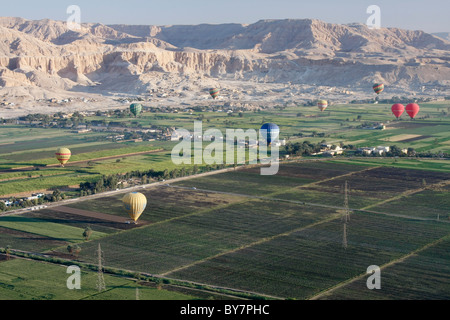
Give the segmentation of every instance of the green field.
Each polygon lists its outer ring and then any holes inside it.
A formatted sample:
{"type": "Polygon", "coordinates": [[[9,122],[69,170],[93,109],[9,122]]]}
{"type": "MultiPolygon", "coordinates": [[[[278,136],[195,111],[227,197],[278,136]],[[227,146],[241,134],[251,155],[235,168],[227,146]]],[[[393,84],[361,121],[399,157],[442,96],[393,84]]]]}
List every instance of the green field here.
{"type": "MultiPolygon", "coordinates": [[[[449,260],[445,250],[450,234],[448,208],[450,172],[399,168],[391,166],[387,159],[384,166],[361,162],[355,165],[338,160],[285,162],[276,176],[261,176],[257,168],[240,169],[207,177],[193,178],[174,183],[141,189],[150,203],[137,225],[113,222],[49,209],[30,212],[23,216],[0,217],[0,248],[9,245],[14,250],[45,254],[88,264],[96,264],[98,244],[102,247],[105,267],[160,276],[168,284],[173,282],[196,283],[202,299],[212,294],[206,287],[220,287],[233,297],[231,289],[270,299],[449,299],[450,293],[447,280],[449,260]],[[382,268],[382,290],[372,291],[365,286],[366,268],[375,264],[382,268]],[[346,180],[349,186],[349,206],[352,211],[347,226],[345,249],[343,234],[344,195],[342,186],[346,180]],[[66,248],[69,243],[77,243],[82,249],[77,257],[69,255],[66,248]],[[86,225],[94,229],[95,235],[86,242],[81,235],[86,225]],[[423,185],[424,176],[428,182],[423,185]]],[[[119,195],[74,202],[67,207],[125,217],[119,195]]],[[[25,287],[10,277],[0,280],[7,299],[12,284],[20,290],[35,292],[34,282],[22,282],[25,287]]],[[[113,299],[135,293],[134,288],[125,290],[114,289],[94,297],[100,299],[113,299]]],[[[66,293],[54,289],[47,295],[40,291],[34,295],[38,299],[67,299],[66,293]]],[[[171,288],[168,296],[150,295],[148,299],[178,299],[171,288]]],[[[2,273],[14,274],[8,264],[16,260],[0,262],[2,273]]],[[[116,287],[115,278],[107,281],[107,286],[116,287]]],[[[68,299],[92,299],[86,295],[68,299]]],[[[221,299],[217,291],[213,299],[221,299]]],[[[19,299],[32,299],[25,295],[19,299]]],[[[188,296],[200,297],[190,292],[188,296]]]]}
{"type": "Polygon", "coordinates": [[[328,300],[352,300],[356,299],[375,300],[448,300],[449,294],[450,281],[448,275],[450,271],[449,264],[450,257],[448,248],[450,244],[448,237],[429,248],[423,250],[392,266],[388,266],[381,271],[381,290],[368,290],[366,284],[366,277],[362,278],[358,278],[341,287],[329,292],[320,298],[328,300]]]}
{"type": "MultiPolygon", "coordinates": [[[[260,166],[231,166],[228,172],[174,182],[170,180],[138,189],[148,198],[147,208],[136,225],[117,222],[117,218],[128,219],[120,202],[127,188],[111,196],[86,197],[59,207],[28,211],[22,214],[0,215],[0,249],[11,248],[13,254],[31,259],[12,258],[7,261],[5,255],[0,253],[0,299],[75,299],[136,299],[136,287],[144,299],[216,299],[249,297],[257,299],[450,299],[448,276],[450,262],[447,249],[450,233],[450,164],[447,159],[359,157],[351,155],[336,158],[311,157],[282,161],[277,175],[260,175],[260,166]],[[107,291],[99,293],[95,289],[96,272],[83,266],[83,276],[89,283],[85,290],[74,292],[65,287],[66,274],[58,259],[87,266],[96,264],[98,244],[102,247],[105,268],[117,270],[115,274],[106,274],[107,291]],[[382,290],[372,291],[365,286],[366,269],[370,264],[382,267],[382,290]],[[350,220],[346,226],[346,248],[344,248],[343,216],[345,212],[344,184],[347,183],[350,220]],[[124,272],[150,275],[155,278],[140,280],[119,275],[124,272]],[[67,246],[76,244],[82,249],[78,255],[68,253],[67,246]],[[90,239],[85,240],[82,234],[87,226],[94,230],[90,239]],[[53,279],[43,284],[41,276],[53,279]]],[[[397,122],[390,111],[390,105],[376,104],[331,105],[322,113],[315,107],[296,106],[267,109],[230,116],[223,112],[142,113],[139,118],[107,118],[133,127],[140,124],[143,129],[171,127],[193,130],[194,121],[203,118],[203,129],[259,129],[262,123],[275,122],[281,128],[280,138],[288,141],[353,145],[357,147],[384,146],[412,147],[418,152],[450,152],[450,118],[442,112],[450,108],[450,102],[422,103],[419,115],[414,121],[404,116],[397,122]],[[364,122],[384,122],[386,130],[367,130],[358,127],[364,122]]],[[[74,133],[67,129],[41,128],[8,124],[0,127],[0,194],[3,198],[40,191],[50,193],[56,188],[76,197],[80,183],[93,182],[103,176],[150,170],[158,171],[182,169],[171,161],[171,150],[178,142],[166,141],[114,142],[106,138],[107,132],[74,133]],[[60,145],[70,148],[73,156],[65,167],[59,167],[53,153],[60,145]]],[[[103,117],[92,117],[87,120],[107,120],[103,117]]]]}
{"type": "MultiPolygon", "coordinates": [[[[433,224],[423,224],[412,221],[408,222],[394,218],[362,215],[352,216],[348,229],[348,249],[342,249],[342,224],[339,219],[323,223],[259,244],[215,258],[167,275],[176,278],[188,278],[200,282],[211,283],[259,292],[283,298],[308,299],[324,290],[361,274],[370,265],[382,265],[398,258],[430,242],[449,234],[449,226],[433,224]]],[[[442,299],[449,299],[450,292],[444,284],[436,288],[427,288],[442,299]]],[[[424,271],[423,278],[432,277],[424,271]]],[[[408,297],[398,293],[400,299],[408,297]]],[[[410,273],[421,274],[413,269],[410,273]]],[[[440,274],[440,278],[445,278],[445,274],[440,274]]],[[[363,298],[355,296],[355,300],[363,298]]],[[[422,291],[428,291],[423,286],[422,291]]]]}
{"type": "Polygon", "coordinates": [[[42,262],[33,261],[18,259],[14,259],[1,262],[2,266],[0,270],[0,300],[111,300],[135,300],[138,298],[141,300],[188,300],[196,298],[188,294],[172,291],[158,289],[153,286],[149,286],[144,283],[139,283],[135,281],[106,274],[104,274],[104,281],[108,286],[108,290],[99,293],[96,287],[97,281],[97,273],[89,270],[83,270],[81,267],[81,280],[80,289],[68,289],[67,284],[67,280],[71,274],[67,274],[67,266],[60,266],[42,262]]]}
{"type": "MultiPolygon", "coordinates": [[[[163,113],[143,112],[139,118],[119,118],[89,117],[89,121],[101,120],[119,122],[131,127],[139,125],[144,129],[170,127],[183,128],[193,132],[194,122],[202,119],[203,132],[209,129],[218,129],[225,135],[227,129],[259,129],[262,123],[269,122],[277,123],[280,128],[280,138],[293,142],[308,140],[314,144],[324,140],[332,144],[351,144],[357,147],[395,145],[402,148],[412,147],[419,152],[450,152],[450,118],[441,113],[450,107],[448,100],[442,102],[422,103],[419,116],[413,120],[403,116],[399,122],[392,116],[389,105],[358,104],[338,105],[330,105],[323,114],[314,106],[283,107],[242,113],[242,117],[237,115],[229,116],[225,112],[163,113]],[[366,130],[357,128],[365,121],[372,122],[382,122],[387,126],[387,130],[366,130]]],[[[178,167],[171,162],[170,153],[176,142],[166,141],[114,142],[106,138],[111,133],[105,132],[75,133],[67,129],[28,127],[23,125],[9,124],[0,127],[0,195],[9,196],[23,192],[49,189],[53,187],[64,189],[97,179],[101,176],[139,170],[171,170],[178,167]],[[68,147],[73,152],[68,167],[51,167],[58,164],[53,152],[60,146],[68,147]],[[132,153],[149,151],[163,149],[160,153],[140,155],[131,155],[132,153]],[[32,170],[10,170],[31,166],[32,170]],[[104,157],[118,157],[110,160],[97,160],[104,157]]],[[[409,161],[395,160],[407,167],[415,166],[420,169],[427,167],[423,160],[409,161]]],[[[448,163],[433,163],[442,170],[450,171],[448,163]]],[[[378,161],[376,158],[362,161],[378,161]]]]}
{"type": "MultiPolygon", "coordinates": [[[[3,217],[0,222],[0,227],[10,229],[27,233],[36,234],[56,240],[68,242],[78,242],[82,240],[83,229],[78,228],[71,226],[65,226],[58,224],[33,218],[29,218],[25,216],[9,216],[7,217],[3,217]]],[[[94,231],[91,238],[97,238],[102,236],[104,234],[94,231]]]]}

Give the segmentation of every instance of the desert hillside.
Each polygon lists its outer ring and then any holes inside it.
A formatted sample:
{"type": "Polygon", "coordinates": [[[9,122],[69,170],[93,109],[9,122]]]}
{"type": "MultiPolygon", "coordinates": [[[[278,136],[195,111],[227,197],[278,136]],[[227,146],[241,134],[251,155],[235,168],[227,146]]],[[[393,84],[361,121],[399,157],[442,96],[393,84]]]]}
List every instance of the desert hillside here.
{"type": "Polygon", "coordinates": [[[10,117],[29,112],[56,112],[69,108],[116,108],[126,105],[125,97],[140,97],[148,104],[168,107],[173,106],[212,103],[207,91],[211,87],[220,87],[223,93],[215,103],[248,106],[301,102],[310,99],[325,98],[338,102],[375,97],[371,87],[374,82],[383,82],[386,88],[383,94],[389,97],[416,95],[442,97],[450,95],[450,43],[445,36],[392,28],[370,29],[361,24],[340,25],[314,20],[264,20],[248,25],[239,24],[158,26],[150,25],[117,25],[83,24],[81,30],[75,31],[68,30],[65,22],[48,20],[33,21],[20,18],[2,17],[0,21],[0,89],[1,117],[10,117]],[[49,104],[49,100],[60,102],[49,104]]]}

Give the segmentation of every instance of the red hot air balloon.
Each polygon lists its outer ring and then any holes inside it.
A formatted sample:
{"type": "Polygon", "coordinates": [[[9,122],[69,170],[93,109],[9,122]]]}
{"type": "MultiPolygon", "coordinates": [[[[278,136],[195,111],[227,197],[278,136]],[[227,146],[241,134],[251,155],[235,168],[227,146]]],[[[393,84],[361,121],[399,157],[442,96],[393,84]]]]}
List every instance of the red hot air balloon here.
{"type": "Polygon", "coordinates": [[[408,114],[413,120],[416,115],[417,115],[420,109],[419,105],[415,103],[411,103],[407,105],[405,109],[408,114]]]}
{"type": "Polygon", "coordinates": [[[405,110],[405,106],[399,103],[395,103],[397,104],[392,105],[391,109],[393,114],[395,115],[397,119],[402,115],[405,110]]]}

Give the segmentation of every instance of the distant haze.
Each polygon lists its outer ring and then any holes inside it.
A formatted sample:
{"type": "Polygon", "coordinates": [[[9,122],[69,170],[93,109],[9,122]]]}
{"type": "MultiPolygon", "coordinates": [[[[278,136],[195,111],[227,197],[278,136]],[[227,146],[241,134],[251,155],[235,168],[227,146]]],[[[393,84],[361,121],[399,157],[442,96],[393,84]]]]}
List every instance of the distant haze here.
{"type": "Polygon", "coordinates": [[[365,23],[370,14],[365,13],[369,5],[378,5],[381,10],[381,27],[393,27],[411,30],[422,30],[429,33],[450,32],[450,21],[447,16],[450,11],[450,0],[398,0],[394,1],[380,0],[375,1],[357,0],[336,1],[332,0],[305,1],[291,0],[239,0],[217,1],[195,0],[190,1],[182,0],[163,1],[159,0],[133,0],[121,1],[113,0],[107,1],[99,0],[93,1],[79,0],[75,1],[45,0],[36,1],[26,0],[21,0],[2,3],[1,16],[20,17],[33,20],[48,19],[65,21],[69,15],[66,12],[67,7],[74,4],[79,6],[81,10],[81,22],[90,22],[106,24],[147,25],[160,25],[241,23],[250,24],[263,19],[317,19],[331,23],[345,24],[350,23],[365,23]]]}

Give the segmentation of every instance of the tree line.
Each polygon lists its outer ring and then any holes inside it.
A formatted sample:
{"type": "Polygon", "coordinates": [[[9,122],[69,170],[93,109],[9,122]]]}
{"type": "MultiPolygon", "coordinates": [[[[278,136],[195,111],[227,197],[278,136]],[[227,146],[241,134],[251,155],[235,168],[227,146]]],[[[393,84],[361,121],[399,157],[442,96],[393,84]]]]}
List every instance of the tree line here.
{"type": "Polygon", "coordinates": [[[157,171],[152,169],[146,170],[137,170],[128,172],[124,174],[119,174],[103,175],[96,180],[89,182],[84,182],[80,183],[80,189],[79,187],[80,196],[84,196],[92,194],[124,188],[126,184],[139,185],[146,184],[157,181],[162,181],[168,179],[172,179],[180,177],[188,176],[204,172],[225,168],[225,164],[219,164],[217,165],[210,165],[200,166],[196,165],[189,167],[176,168],[172,170],[164,169],[166,170],[157,171]]]}

